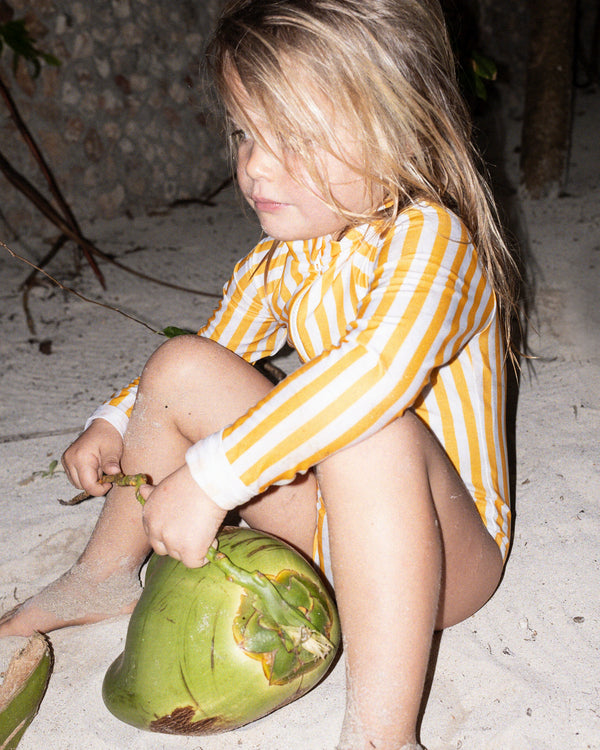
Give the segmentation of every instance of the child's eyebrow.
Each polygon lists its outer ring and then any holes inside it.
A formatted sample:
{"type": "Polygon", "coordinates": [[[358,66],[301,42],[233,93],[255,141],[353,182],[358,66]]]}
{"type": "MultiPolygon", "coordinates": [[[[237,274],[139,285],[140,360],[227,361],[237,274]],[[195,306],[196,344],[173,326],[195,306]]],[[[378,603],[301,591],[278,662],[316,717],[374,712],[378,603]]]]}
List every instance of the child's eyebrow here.
{"type": "Polygon", "coordinates": [[[234,114],[228,110],[226,117],[227,117],[227,126],[229,130],[243,130],[247,132],[251,132],[257,130],[253,126],[250,119],[241,112],[234,114]]]}

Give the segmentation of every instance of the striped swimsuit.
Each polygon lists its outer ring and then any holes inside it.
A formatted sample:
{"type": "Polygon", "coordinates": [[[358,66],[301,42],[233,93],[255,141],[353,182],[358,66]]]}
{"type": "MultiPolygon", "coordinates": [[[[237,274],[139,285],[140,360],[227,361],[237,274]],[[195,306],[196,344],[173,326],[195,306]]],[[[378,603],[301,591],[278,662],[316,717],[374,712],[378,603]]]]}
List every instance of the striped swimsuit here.
{"type": "MultiPolygon", "coordinates": [[[[288,343],[297,350],[303,365],[277,385],[258,405],[223,430],[190,447],[185,458],[197,482],[217,504],[226,509],[236,507],[272,485],[287,483],[334,452],[378,431],[410,407],[435,433],[474,499],[484,523],[506,558],[510,529],[505,421],[504,351],[493,291],[486,281],[463,223],[451,212],[441,207],[420,203],[401,212],[391,230],[371,224],[350,229],[339,242],[329,236],[307,241],[282,242],[277,245],[265,279],[265,257],[274,242],[268,237],[237,265],[218,308],[200,333],[233,351],[251,363],[272,354],[288,343]]],[[[135,381],[92,415],[105,417],[123,433],[135,396],[135,381]]],[[[329,574],[323,503],[314,556],[329,574]]]]}

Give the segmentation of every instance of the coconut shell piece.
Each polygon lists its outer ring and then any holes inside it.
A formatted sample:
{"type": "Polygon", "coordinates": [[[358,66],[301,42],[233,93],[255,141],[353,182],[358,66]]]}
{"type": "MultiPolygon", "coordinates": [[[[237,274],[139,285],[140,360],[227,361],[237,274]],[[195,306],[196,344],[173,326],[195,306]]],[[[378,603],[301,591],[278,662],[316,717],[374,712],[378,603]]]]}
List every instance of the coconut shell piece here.
{"type": "Polygon", "coordinates": [[[12,636],[0,639],[0,706],[0,750],[15,750],[27,728],[36,715],[46,690],[50,676],[53,662],[50,644],[47,638],[39,633],[29,638],[12,636]]]}

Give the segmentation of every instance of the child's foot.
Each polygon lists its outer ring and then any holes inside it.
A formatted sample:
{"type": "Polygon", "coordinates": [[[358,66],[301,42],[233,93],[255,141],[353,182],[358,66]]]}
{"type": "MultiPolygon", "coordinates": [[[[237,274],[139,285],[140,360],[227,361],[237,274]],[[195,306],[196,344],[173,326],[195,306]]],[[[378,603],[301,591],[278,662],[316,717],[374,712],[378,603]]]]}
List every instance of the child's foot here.
{"type": "Polygon", "coordinates": [[[0,617],[0,636],[17,635],[28,636],[36,632],[46,633],[64,627],[92,623],[121,614],[131,613],[141,593],[141,587],[137,573],[130,572],[130,568],[126,563],[105,578],[99,580],[93,576],[93,568],[84,562],[78,562],[69,571],[36,594],[0,617]]]}

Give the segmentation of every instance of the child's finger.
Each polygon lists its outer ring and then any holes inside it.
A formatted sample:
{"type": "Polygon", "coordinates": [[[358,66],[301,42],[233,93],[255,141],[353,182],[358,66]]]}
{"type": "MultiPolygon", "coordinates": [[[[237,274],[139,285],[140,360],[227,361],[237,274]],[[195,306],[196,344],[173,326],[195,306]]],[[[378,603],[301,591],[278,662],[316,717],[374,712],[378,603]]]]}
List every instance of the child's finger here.
{"type": "Polygon", "coordinates": [[[102,463],[102,470],[104,474],[109,475],[113,475],[121,473],[121,468],[119,463],[117,459],[111,459],[102,463]]]}
{"type": "Polygon", "coordinates": [[[93,496],[101,496],[106,494],[109,490],[111,486],[110,484],[103,484],[99,481],[98,470],[91,466],[84,466],[78,471],[79,482],[79,486],[88,493],[93,496]]]}
{"type": "Polygon", "coordinates": [[[120,456],[114,449],[110,450],[102,450],[102,447],[99,454],[100,467],[103,473],[107,475],[113,475],[121,472],[120,460],[120,456]]]}
{"type": "MultiPolygon", "coordinates": [[[[155,553],[160,556],[165,556],[169,554],[167,548],[162,541],[155,541],[152,545],[155,553]]],[[[179,559],[172,554],[170,555],[174,557],[174,559],[179,559]]]]}

